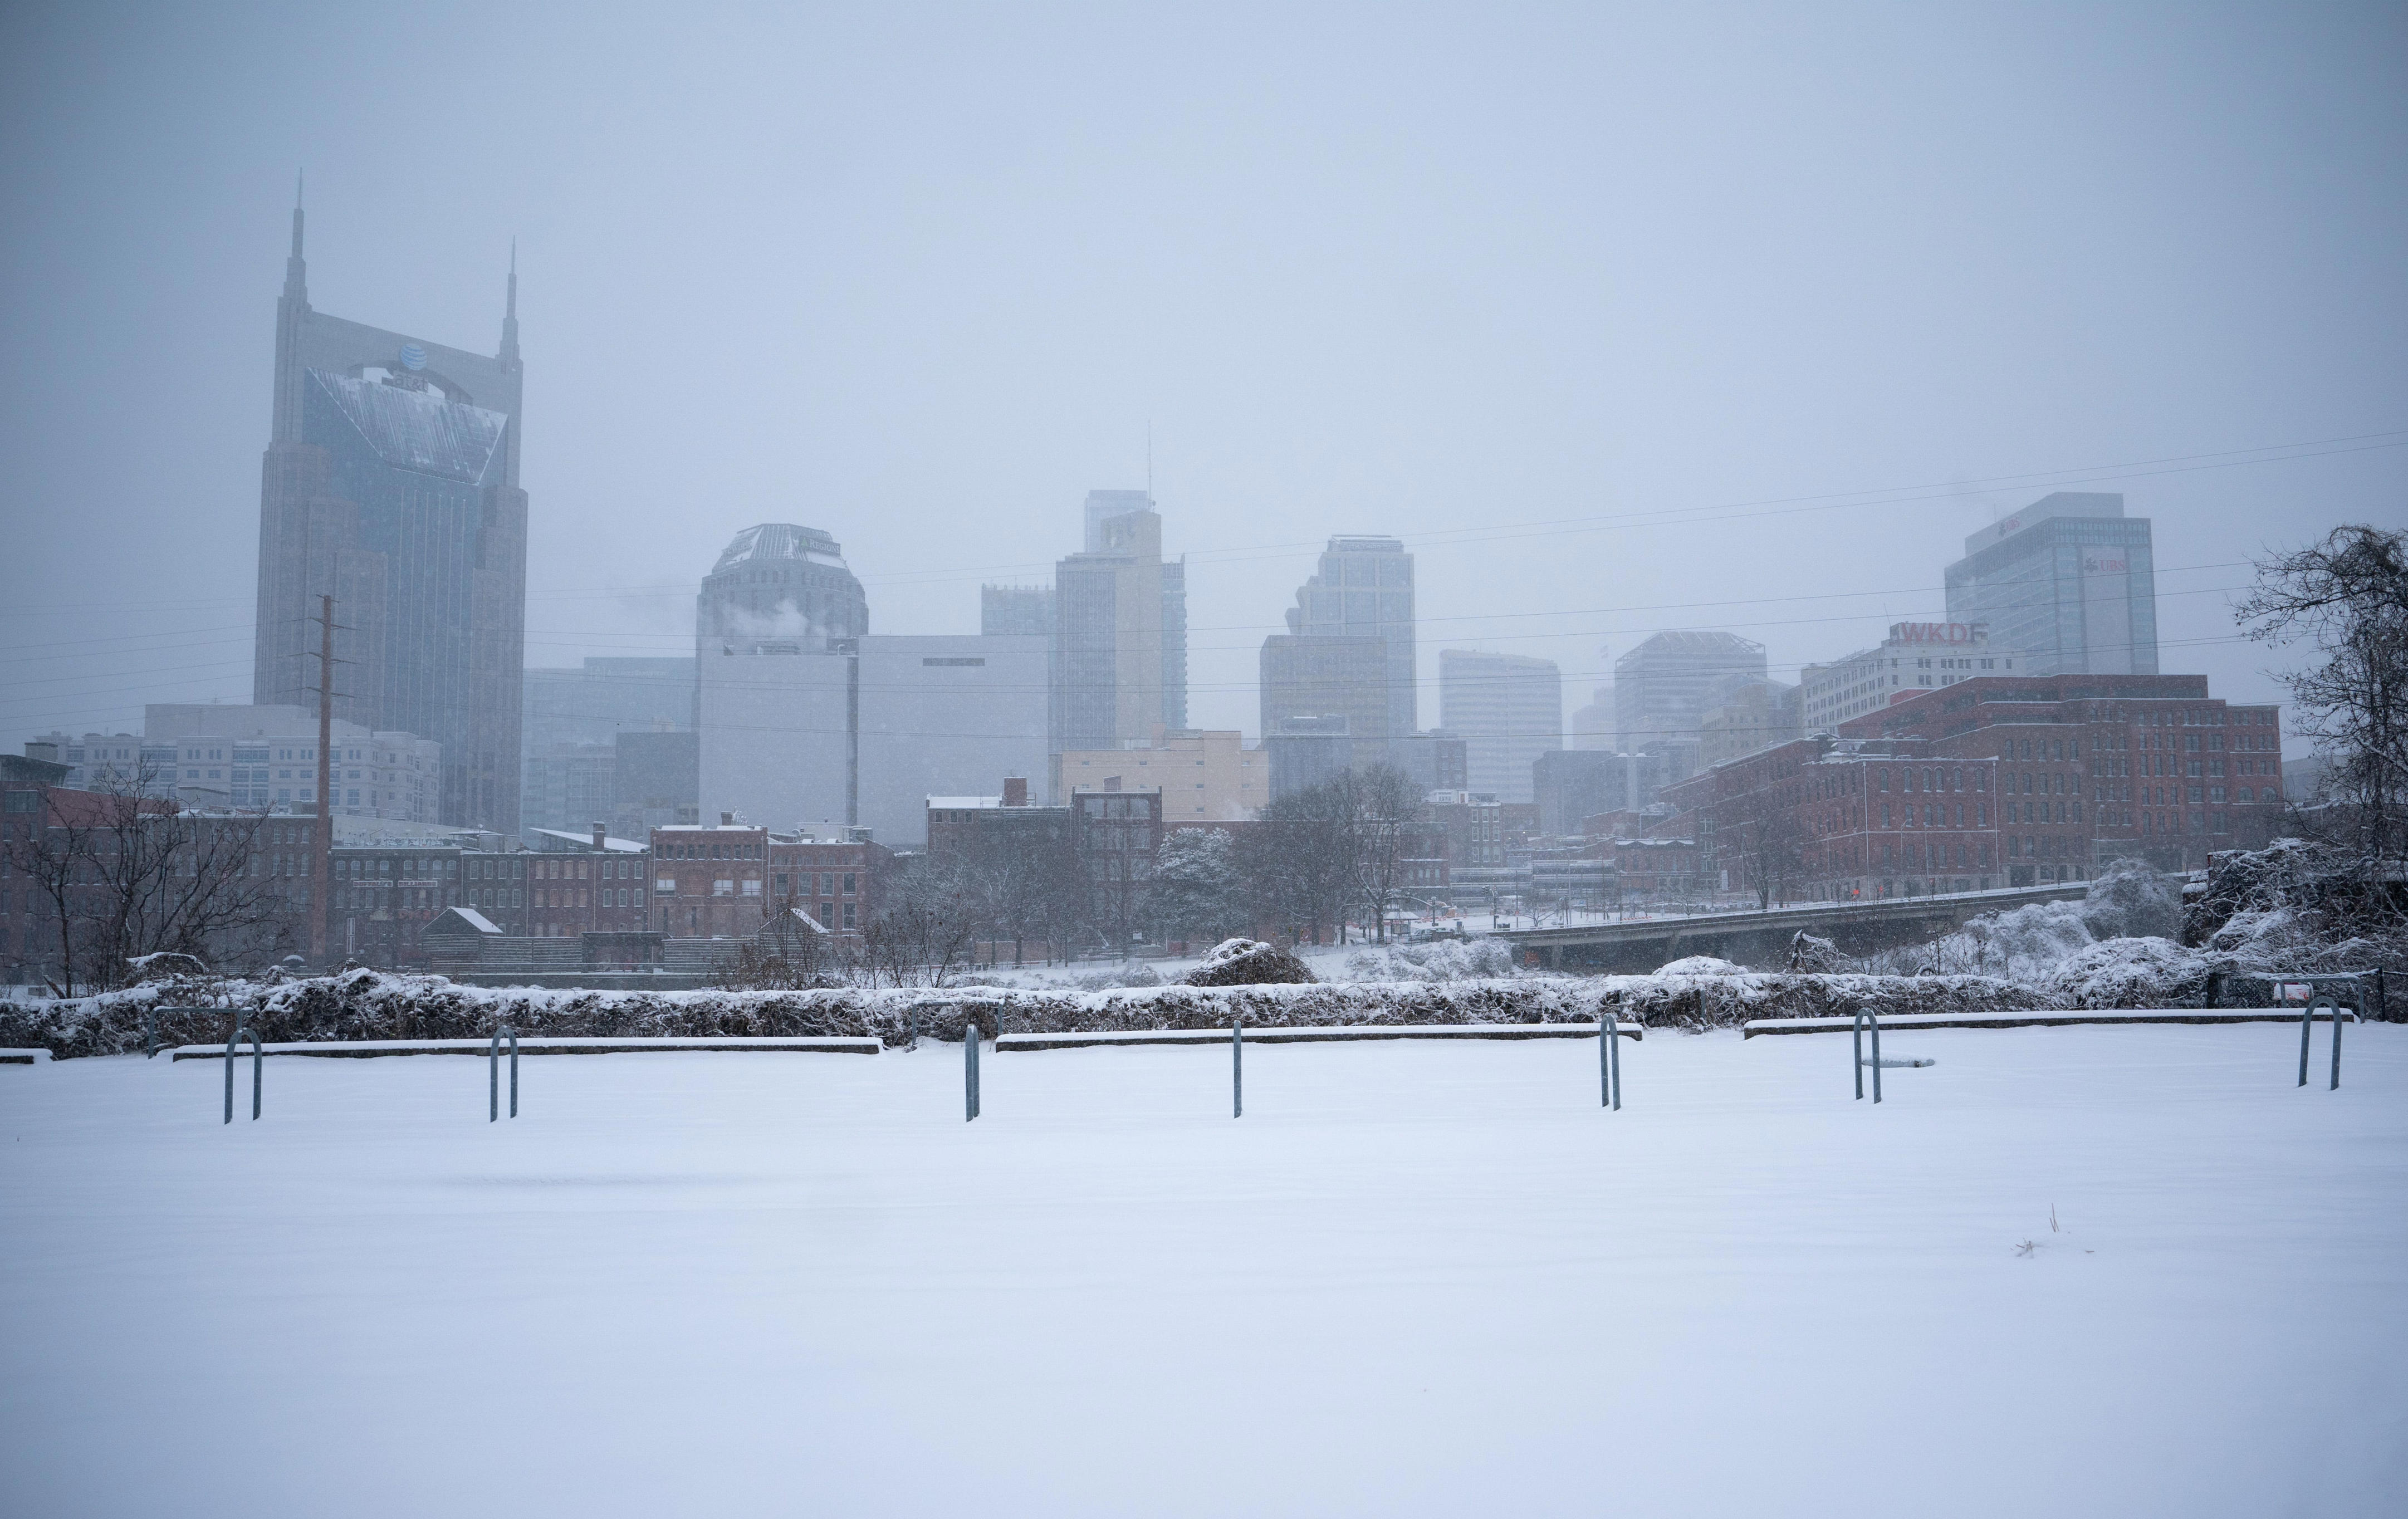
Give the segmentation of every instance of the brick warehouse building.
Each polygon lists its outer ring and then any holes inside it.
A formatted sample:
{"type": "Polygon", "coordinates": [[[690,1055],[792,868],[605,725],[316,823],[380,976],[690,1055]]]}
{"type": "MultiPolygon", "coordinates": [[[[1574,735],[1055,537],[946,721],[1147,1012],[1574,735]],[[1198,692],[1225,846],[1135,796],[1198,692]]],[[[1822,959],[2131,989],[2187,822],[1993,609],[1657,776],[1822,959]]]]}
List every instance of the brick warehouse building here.
{"type": "Polygon", "coordinates": [[[651,931],[687,938],[738,938],[756,932],[767,919],[767,828],[727,823],[717,825],[654,827],[650,834],[652,902],[651,931]]]}
{"type": "Polygon", "coordinates": [[[1713,767],[1661,793],[1679,811],[1677,827],[1697,837],[1708,885],[1740,893],[1766,888],[1776,900],[1849,899],[2086,881],[2114,860],[2138,857],[2163,870],[2203,869],[2210,851],[2259,845],[2272,836],[2282,808],[2279,711],[2270,705],[2235,706],[2207,695],[2205,677],[2061,675],[2042,678],[1977,677],[1843,724],[1840,733],[1781,743],[1713,767]]]}
{"type": "Polygon", "coordinates": [[[2279,709],[2272,705],[2234,705],[2209,695],[2203,676],[2111,676],[2071,674],[2038,678],[1982,677],[1915,697],[1842,725],[1842,739],[1922,743],[1934,760],[1995,762],[2000,853],[2008,885],[2086,880],[2115,858],[2137,857],[2165,870],[2204,869],[2210,851],[2259,845],[2272,837],[2282,808],[2279,709]]]}

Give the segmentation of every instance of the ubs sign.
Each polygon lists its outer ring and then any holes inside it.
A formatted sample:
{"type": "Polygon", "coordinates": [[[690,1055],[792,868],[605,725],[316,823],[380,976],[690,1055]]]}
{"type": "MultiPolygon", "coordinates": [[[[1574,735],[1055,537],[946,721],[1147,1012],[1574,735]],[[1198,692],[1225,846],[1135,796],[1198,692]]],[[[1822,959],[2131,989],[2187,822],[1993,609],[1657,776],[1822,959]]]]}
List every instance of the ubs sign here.
{"type": "Polygon", "coordinates": [[[1890,626],[1890,641],[1902,644],[1957,645],[1986,644],[1988,625],[1985,623],[1901,623],[1890,626]]]}

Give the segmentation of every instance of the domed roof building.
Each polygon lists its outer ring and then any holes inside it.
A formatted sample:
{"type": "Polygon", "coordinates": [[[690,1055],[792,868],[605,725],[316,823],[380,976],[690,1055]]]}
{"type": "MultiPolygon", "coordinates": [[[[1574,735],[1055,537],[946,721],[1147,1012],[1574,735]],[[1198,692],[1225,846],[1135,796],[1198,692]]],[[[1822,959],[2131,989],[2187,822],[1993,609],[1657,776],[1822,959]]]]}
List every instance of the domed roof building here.
{"type": "Polygon", "coordinates": [[[727,653],[828,652],[837,641],[860,638],[869,631],[866,592],[844,561],[839,543],[823,530],[788,523],[763,523],[737,533],[703,582],[697,599],[697,658],[727,653]]]}

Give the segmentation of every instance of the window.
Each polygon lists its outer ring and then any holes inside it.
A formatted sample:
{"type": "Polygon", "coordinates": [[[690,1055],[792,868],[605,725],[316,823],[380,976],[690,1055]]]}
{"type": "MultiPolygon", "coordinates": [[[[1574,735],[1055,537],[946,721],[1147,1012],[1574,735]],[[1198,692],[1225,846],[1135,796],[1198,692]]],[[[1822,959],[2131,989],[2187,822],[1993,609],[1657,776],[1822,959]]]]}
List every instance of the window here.
{"type": "Polygon", "coordinates": [[[713,896],[733,896],[735,893],[735,883],[733,878],[721,878],[714,880],[712,893],[713,896]]]}
{"type": "Polygon", "coordinates": [[[655,891],[657,895],[667,896],[674,895],[678,886],[674,877],[662,876],[655,879],[655,891]]]}

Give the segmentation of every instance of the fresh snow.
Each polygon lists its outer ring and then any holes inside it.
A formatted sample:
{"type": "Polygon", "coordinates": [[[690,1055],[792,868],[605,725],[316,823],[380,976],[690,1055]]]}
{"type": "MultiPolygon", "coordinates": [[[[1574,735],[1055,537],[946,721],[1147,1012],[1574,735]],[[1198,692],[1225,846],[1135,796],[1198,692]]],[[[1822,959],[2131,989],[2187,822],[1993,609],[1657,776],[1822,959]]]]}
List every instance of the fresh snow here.
{"type": "Polygon", "coordinates": [[[2350,1027],[2341,1091],[2296,1088],[2297,1031],[2283,1025],[1918,1031],[1880,1107],[1852,1099],[1847,1039],[1656,1036],[1624,1049],[1625,1109],[1599,1111],[1596,1046],[1561,1041],[1307,1044],[1249,1053],[1244,1119],[1229,1118],[1229,1060],[1218,1049],[1088,1049],[985,1062],[982,1118],[964,1124],[958,1046],[841,1058],[666,1054],[539,1061],[522,1074],[522,1117],[488,1124],[486,1071],[460,1059],[286,1060],[267,1072],[265,1118],[224,1125],[215,1065],[108,1056],[1,1069],[0,1461],[9,1513],[95,1515],[795,1515],[2347,1514],[2392,1512],[2408,1477],[2408,1029],[2350,1027]]]}

